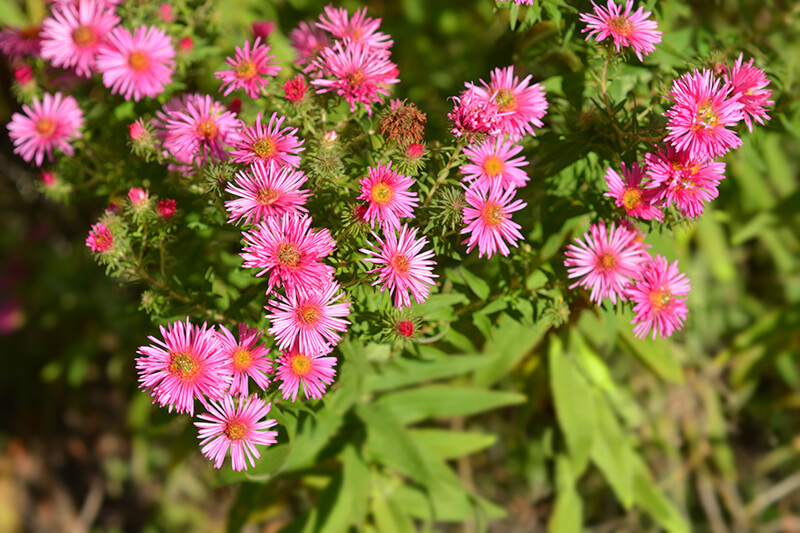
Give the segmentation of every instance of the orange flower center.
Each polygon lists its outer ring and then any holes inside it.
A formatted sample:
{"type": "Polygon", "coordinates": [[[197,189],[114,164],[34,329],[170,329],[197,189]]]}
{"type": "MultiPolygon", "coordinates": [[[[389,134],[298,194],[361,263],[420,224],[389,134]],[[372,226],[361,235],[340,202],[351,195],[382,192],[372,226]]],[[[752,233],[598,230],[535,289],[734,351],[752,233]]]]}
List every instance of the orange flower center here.
{"type": "Polygon", "coordinates": [[[247,427],[242,422],[238,421],[231,421],[227,423],[225,428],[223,432],[225,436],[229,439],[234,440],[240,440],[244,439],[247,433],[247,427]]]}
{"type": "Polygon", "coordinates": [[[274,156],[276,152],[276,142],[271,138],[265,137],[259,139],[254,142],[253,146],[253,150],[257,156],[263,159],[267,159],[274,156]]]}
{"type": "Polygon", "coordinates": [[[320,310],[316,305],[307,305],[299,306],[297,313],[301,321],[306,325],[311,325],[318,321],[320,317],[320,310]]]}
{"type": "Polygon", "coordinates": [[[57,128],[56,122],[48,118],[42,118],[37,121],[36,126],[36,131],[44,137],[48,137],[52,136],[55,132],[57,128]]]}
{"type": "Polygon", "coordinates": [[[691,128],[693,131],[697,131],[701,129],[711,128],[719,125],[719,118],[711,101],[708,101],[699,106],[695,122],[691,128]]]}
{"type": "Polygon", "coordinates": [[[168,367],[168,371],[179,378],[183,381],[193,381],[200,371],[200,366],[196,361],[192,354],[188,353],[171,353],[168,367]]]}
{"type": "Polygon", "coordinates": [[[616,258],[613,254],[607,253],[601,253],[597,258],[597,267],[602,270],[606,272],[612,270],[616,266],[617,262],[616,258]]]}
{"type": "Polygon", "coordinates": [[[517,109],[517,105],[516,98],[513,93],[510,89],[499,89],[496,96],[496,101],[498,108],[500,112],[505,112],[514,111],[517,109]]]}
{"type": "Polygon", "coordinates": [[[301,377],[309,373],[312,369],[312,365],[311,358],[304,354],[298,353],[291,356],[290,361],[290,366],[292,373],[297,376],[301,377]]]}
{"type": "Polygon", "coordinates": [[[348,75],[348,79],[349,83],[353,86],[358,86],[362,84],[366,79],[366,75],[359,69],[358,69],[348,75]]]}
{"type": "Polygon", "coordinates": [[[624,192],[622,196],[622,200],[624,205],[627,210],[631,210],[637,208],[642,202],[642,196],[640,188],[627,188],[624,192]]]}
{"type": "Polygon", "coordinates": [[[281,264],[290,267],[297,267],[300,261],[301,255],[299,247],[292,243],[284,243],[279,246],[278,253],[278,257],[281,264]]]}
{"type": "Polygon", "coordinates": [[[241,348],[239,348],[232,353],[233,368],[238,371],[242,371],[247,369],[252,365],[253,359],[251,352],[241,348]]]}
{"type": "Polygon", "coordinates": [[[660,312],[669,304],[672,299],[672,294],[668,291],[661,289],[652,291],[649,295],[649,301],[652,307],[654,312],[660,312]]]}
{"type": "Polygon", "coordinates": [[[216,124],[213,120],[208,119],[200,122],[196,127],[197,132],[208,140],[212,140],[216,137],[218,132],[218,128],[216,124]]]}
{"type": "Polygon", "coordinates": [[[129,66],[136,72],[141,72],[148,68],[150,62],[148,58],[142,51],[136,51],[131,53],[128,59],[129,66]]]}
{"type": "Polygon", "coordinates": [[[238,78],[249,79],[254,77],[257,73],[256,65],[253,61],[246,59],[240,62],[237,66],[236,70],[238,78]]]}
{"type": "Polygon", "coordinates": [[[622,16],[618,16],[610,19],[608,23],[612,30],[622,37],[628,37],[634,32],[634,27],[632,23],[629,18],[622,16]]]}
{"type": "Polygon", "coordinates": [[[259,190],[256,197],[256,201],[261,205],[265,206],[269,206],[276,202],[279,198],[279,194],[276,190],[269,188],[261,189],[259,190]]]}
{"type": "Polygon", "coordinates": [[[483,168],[487,175],[492,176],[497,176],[501,174],[504,170],[505,165],[503,160],[499,157],[495,155],[489,155],[486,159],[483,165],[483,168]]]}
{"type": "Polygon", "coordinates": [[[485,224],[491,227],[497,226],[499,224],[504,220],[504,212],[501,206],[492,202],[487,202],[483,207],[481,211],[481,216],[485,224]]]}
{"type": "Polygon", "coordinates": [[[97,38],[93,30],[89,27],[84,25],[79,25],[72,33],[73,42],[80,47],[86,47],[91,46],[97,43],[97,38]]]}
{"type": "Polygon", "coordinates": [[[389,202],[393,196],[393,191],[391,187],[387,184],[383,182],[379,182],[373,186],[371,193],[371,197],[374,202],[381,204],[385,204],[389,202]]]}
{"type": "Polygon", "coordinates": [[[410,270],[411,265],[409,260],[404,254],[397,253],[391,258],[390,264],[396,273],[405,274],[410,270]]]}

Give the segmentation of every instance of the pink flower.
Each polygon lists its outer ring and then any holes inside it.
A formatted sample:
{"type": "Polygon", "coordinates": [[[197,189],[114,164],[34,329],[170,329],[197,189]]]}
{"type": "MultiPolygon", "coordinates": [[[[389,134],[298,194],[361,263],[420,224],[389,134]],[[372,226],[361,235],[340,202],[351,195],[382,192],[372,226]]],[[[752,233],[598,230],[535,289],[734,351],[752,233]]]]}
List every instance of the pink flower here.
{"type": "Polygon", "coordinates": [[[302,75],[300,74],[291,79],[286,81],[284,85],[281,86],[285,93],[286,98],[293,103],[297,103],[301,101],[305,98],[308,89],[308,85],[302,75]]]}
{"type": "Polygon", "coordinates": [[[283,353],[276,361],[276,379],[282,382],[279,388],[284,399],[291,398],[294,403],[301,385],[306,398],[321,399],[327,386],[333,382],[336,372],[334,368],[337,362],[336,357],[322,357],[330,352],[330,348],[324,350],[313,355],[308,355],[295,347],[283,353]]]}
{"type": "Polygon", "coordinates": [[[42,171],[40,175],[40,180],[41,178],[42,184],[46,187],[50,187],[56,184],[58,180],[54,172],[50,171],[42,171]]]}
{"type": "Polygon", "coordinates": [[[275,60],[275,56],[269,54],[270,46],[261,43],[261,39],[257,37],[251,48],[250,42],[244,42],[244,49],[236,47],[235,58],[227,57],[225,61],[235,69],[215,72],[215,77],[223,81],[219,91],[223,91],[226,96],[236,89],[243,88],[248,96],[255,99],[259,97],[261,88],[269,84],[266,76],[276,76],[281,69],[275,60]]]}
{"type": "Polygon", "coordinates": [[[587,42],[594,35],[597,43],[611,36],[617,51],[620,52],[622,47],[631,47],[639,59],[643,62],[643,54],[647,55],[656,50],[655,45],[661,42],[662,32],[655,29],[659,26],[654,20],[648,20],[652,12],[645,12],[641,6],[632,14],[633,0],[626,0],[624,12],[621,5],[617,6],[612,0],[608,0],[606,9],[592,2],[594,14],[581,13],[580,19],[588,25],[581,32],[589,32],[586,38],[587,42]]]}
{"type": "Polygon", "coordinates": [[[750,59],[748,63],[743,63],[743,52],[731,68],[725,72],[724,79],[733,88],[732,96],[740,95],[738,101],[742,106],[743,118],[748,129],[752,133],[753,121],[763,125],[765,120],[770,120],[770,117],[766,114],[765,107],[774,105],[774,101],[769,99],[772,95],[772,90],[765,87],[770,84],[765,72],[753,64],[754,58],[750,59]]]}
{"type": "Polygon", "coordinates": [[[369,201],[365,218],[372,226],[376,220],[386,229],[400,229],[400,217],[413,217],[413,210],[418,204],[418,198],[417,193],[411,193],[407,191],[415,181],[411,178],[393,170],[391,170],[391,161],[385,165],[378,164],[375,168],[368,167],[368,177],[362,178],[360,182],[362,187],[361,194],[357,199],[369,201]]]}
{"type": "Polygon", "coordinates": [[[505,189],[497,183],[488,184],[481,180],[474,182],[467,188],[465,198],[468,205],[463,208],[463,221],[467,226],[461,230],[461,234],[470,234],[461,244],[467,244],[467,254],[477,246],[479,251],[479,258],[485,254],[488,258],[498,252],[507,257],[510,251],[506,242],[517,248],[516,241],[524,238],[518,230],[522,227],[511,220],[511,213],[524,208],[527,204],[521,200],[513,200],[517,190],[513,188],[505,189]]]}
{"type": "Polygon", "coordinates": [[[138,141],[143,139],[148,136],[148,133],[142,118],[140,118],[135,121],[129,125],[129,136],[132,141],[138,141]]]}
{"type": "Polygon", "coordinates": [[[370,117],[372,113],[371,105],[383,101],[383,97],[389,95],[389,86],[399,82],[396,65],[390,61],[382,50],[368,47],[362,44],[350,44],[343,46],[338,40],[333,47],[323,49],[313,63],[326,77],[312,80],[311,83],[317,87],[317,93],[335,91],[337,95],[344,97],[350,105],[350,111],[354,113],[357,101],[364,104],[370,117]]]}
{"type": "Polygon", "coordinates": [[[257,328],[249,329],[245,323],[238,323],[238,342],[227,328],[220,326],[216,336],[222,352],[230,362],[233,372],[233,378],[230,389],[228,394],[248,396],[248,377],[252,379],[262,390],[266,390],[270,381],[267,375],[271,370],[271,361],[267,358],[268,350],[263,346],[258,345],[261,333],[257,328]]]}
{"type": "Polygon", "coordinates": [[[729,151],[743,144],[736,132],[725,128],[734,125],[743,118],[741,93],[732,94],[733,87],[727,83],[720,87],[720,80],[715,79],[711,70],[695,70],[674,81],[668,98],[675,103],[664,115],[669,118],[666,128],[669,133],[665,139],[680,151],[687,151],[692,158],[707,160],[723,155],[729,151]]]}
{"type": "Polygon", "coordinates": [[[163,146],[180,161],[190,162],[197,159],[200,165],[210,162],[224,161],[227,157],[224,147],[237,139],[237,131],[240,126],[240,121],[234,114],[226,110],[222,104],[205,95],[194,98],[188,98],[183,109],[167,113],[167,134],[163,146]]]}
{"type": "Polygon", "coordinates": [[[544,116],[548,107],[544,91],[540,84],[529,85],[532,78],[530,74],[520,82],[518,77],[514,75],[514,67],[510,66],[504,69],[497,68],[492,71],[489,85],[482,81],[485,88],[475,87],[476,92],[488,101],[494,94],[494,101],[497,105],[499,116],[498,126],[502,133],[509,135],[512,140],[517,140],[526,134],[535,135],[533,126],[540,128],[544,125],[541,120],[544,116]]]}
{"type": "MultiPolygon", "coordinates": [[[[516,5],[525,5],[529,6],[533,5],[533,0],[513,0],[516,5]]],[[[496,0],[498,3],[506,0],[496,0]]]]}
{"type": "Polygon", "coordinates": [[[406,147],[405,152],[405,156],[410,160],[416,160],[422,157],[426,153],[426,149],[424,144],[416,143],[411,143],[406,147]]]}
{"type": "Polygon", "coordinates": [[[339,284],[331,279],[326,286],[314,291],[309,291],[299,288],[295,291],[291,291],[285,296],[279,296],[277,301],[270,301],[266,308],[272,312],[266,316],[271,322],[270,334],[274,335],[280,349],[295,347],[302,353],[313,354],[324,352],[341,340],[340,332],[346,331],[349,321],[345,319],[350,313],[350,302],[337,302],[344,294],[339,291],[339,284]]]}
{"type": "Polygon", "coordinates": [[[297,217],[288,213],[280,217],[276,216],[266,218],[255,230],[243,232],[245,246],[241,255],[244,260],[243,267],[261,269],[255,276],[261,276],[269,272],[268,294],[274,286],[284,286],[288,292],[304,289],[310,292],[318,291],[327,286],[333,273],[333,268],[319,261],[335,250],[335,242],[326,228],[315,231],[311,230],[311,218],[307,216],[297,217]]]}
{"type": "Polygon", "coordinates": [[[263,21],[259,21],[253,22],[251,26],[253,31],[254,37],[259,38],[265,42],[271,33],[275,30],[276,24],[271,21],[261,20],[263,21]]]}
{"type": "Polygon", "coordinates": [[[178,51],[183,54],[188,54],[193,47],[193,41],[191,37],[187,36],[181,39],[178,43],[178,51]]]}
{"type": "Polygon", "coordinates": [[[130,200],[133,205],[137,205],[148,200],[148,190],[136,187],[129,189],[128,196],[130,200]]]}
{"type": "Polygon", "coordinates": [[[22,58],[28,56],[38,56],[40,53],[41,40],[40,36],[41,28],[39,25],[31,25],[24,28],[20,28],[8,27],[0,31],[0,52],[11,58],[22,58]]]}
{"type": "Polygon", "coordinates": [[[17,68],[14,68],[13,72],[14,78],[17,83],[22,86],[27,85],[34,80],[34,74],[33,70],[31,66],[27,64],[17,68]]]}
{"type": "Polygon", "coordinates": [[[359,250],[369,256],[363,261],[377,265],[384,265],[367,272],[379,274],[372,286],[382,283],[381,292],[387,289],[394,295],[394,305],[398,308],[411,306],[409,291],[417,303],[423,303],[429,297],[430,287],[435,286],[434,278],[438,276],[432,272],[436,262],[432,260],[434,253],[429,250],[422,252],[423,247],[429,243],[424,236],[416,239],[417,229],[409,229],[407,225],[403,225],[398,236],[394,230],[387,231],[384,242],[373,232],[378,244],[367,243],[373,250],[363,248],[359,250]]]}
{"type": "Polygon", "coordinates": [[[167,198],[158,202],[157,207],[157,211],[159,215],[162,219],[170,219],[174,215],[176,208],[176,200],[167,198]]]}
{"type": "Polygon", "coordinates": [[[127,100],[139,101],[143,97],[152,98],[162,93],[166,85],[170,84],[175,64],[175,51],[168,36],[162,29],[142,25],[131,33],[128,29],[120,27],[113,30],[108,36],[109,45],[100,50],[97,60],[97,69],[103,74],[103,83],[114,94],[120,94],[127,100]]]}
{"type": "Polygon", "coordinates": [[[328,34],[324,31],[310,25],[306,22],[300,22],[299,27],[294,29],[289,32],[289,36],[292,45],[298,53],[298,57],[295,62],[301,66],[308,63],[307,71],[311,67],[311,63],[318,56],[320,52],[331,44],[331,40],[328,34]]]}
{"type": "Polygon", "coordinates": [[[252,164],[257,161],[264,163],[272,162],[280,166],[299,167],[301,159],[297,154],[306,149],[302,145],[304,141],[297,139],[297,129],[289,126],[280,129],[286,117],[273,113],[267,125],[262,124],[260,112],[258,112],[254,126],[242,129],[232,143],[234,148],[231,153],[234,162],[252,164]]]}
{"type": "Polygon", "coordinates": [[[213,401],[220,398],[229,390],[232,374],[230,362],[220,349],[213,326],[209,329],[205,323],[201,326],[192,325],[187,317],[186,322],[178,321],[169,324],[168,328],[159,327],[163,341],[150,336],[151,345],[138,347],[137,353],[143,356],[136,359],[136,367],[139,372],[140,386],[148,392],[160,406],[169,405],[170,413],[173,407],[180,413],[187,412],[193,416],[195,398],[205,404],[204,395],[213,401]]]}
{"type": "Polygon", "coordinates": [[[717,188],[720,181],[724,179],[725,163],[708,160],[704,161],[692,159],[686,152],[676,152],[669,144],[655,152],[646,154],[647,176],[652,180],[647,186],[655,190],[655,202],[666,201],[667,206],[675,204],[683,216],[696,218],[704,212],[704,204],[718,196],[717,188]]]}
{"type": "Polygon", "coordinates": [[[625,163],[621,163],[622,177],[611,168],[607,168],[605,177],[609,191],[603,195],[615,199],[615,205],[624,209],[627,215],[645,220],[652,220],[663,221],[664,216],[662,211],[655,204],[657,192],[644,186],[641,182],[645,176],[645,169],[635,161],[629,169],[625,167],[625,163]]]}
{"type": "Polygon", "coordinates": [[[273,419],[262,420],[270,411],[271,403],[265,404],[264,400],[256,396],[240,399],[235,407],[233,397],[227,395],[219,402],[211,402],[207,406],[209,413],[197,415],[201,421],[193,422],[199,428],[198,435],[202,453],[214,463],[215,468],[220,469],[228,452],[230,449],[232,469],[236,471],[246,470],[248,461],[255,468],[255,459],[261,458],[256,445],[270,445],[277,442],[278,431],[267,431],[267,429],[277,425],[277,421],[273,419]]]}
{"type": "Polygon", "coordinates": [[[389,49],[394,42],[390,40],[390,36],[378,31],[382,19],[374,19],[366,16],[367,8],[357,9],[351,19],[346,9],[342,8],[334,8],[331,4],[324,8],[324,15],[320,15],[320,22],[316,23],[317,27],[328,32],[338,39],[342,39],[345,44],[362,44],[366,47],[376,49],[389,49]]]}
{"type": "Polygon", "coordinates": [[[173,6],[169,4],[161,4],[159,7],[159,15],[162,22],[169,23],[173,22],[175,19],[175,15],[173,12],[173,6]]]}
{"type": "Polygon", "coordinates": [[[567,246],[564,264],[568,269],[568,279],[579,278],[577,282],[571,285],[570,290],[579,286],[592,289],[590,299],[600,305],[604,298],[609,298],[614,305],[618,298],[625,301],[625,287],[631,277],[637,276],[641,263],[648,257],[637,237],[637,233],[622,226],[615,227],[613,222],[608,230],[603,220],[591,226],[589,233],[585,233],[583,241],[575,237],[575,243],[567,246]]]}
{"type": "Polygon", "coordinates": [[[44,20],[42,24],[41,43],[41,56],[56,66],[66,68],[74,67],[78,75],[89,77],[93,71],[97,55],[106,41],[107,34],[120,22],[120,18],[104,2],[95,0],[80,0],[77,4],[65,3],[54,6],[51,17],[44,20]]]}
{"type": "Polygon", "coordinates": [[[112,248],[114,243],[113,235],[105,224],[101,223],[96,223],[91,228],[85,242],[86,246],[89,247],[91,251],[101,253],[106,252],[112,248]]]}
{"type": "Polygon", "coordinates": [[[496,94],[489,95],[488,99],[475,86],[467,84],[468,88],[457,97],[450,97],[455,102],[454,108],[447,116],[453,123],[452,132],[456,138],[466,135],[485,134],[494,137],[501,133],[500,126],[502,119],[496,100],[496,94]]]}
{"type": "Polygon", "coordinates": [[[295,214],[308,211],[304,206],[311,191],[299,188],[308,180],[303,171],[296,170],[289,167],[279,168],[272,163],[265,165],[257,160],[248,170],[237,173],[233,182],[229,182],[225,191],[239,198],[225,202],[225,206],[230,214],[228,222],[241,221],[250,224],[258,223],[269,217],[282,215],[286,213],[295,214]]]}
{"type": "Polygon", "coordinates": [[[522,151],[523,146],[504,140],[501,136],[494,139],[488,139],[481,143],[465,148],[464,153],[470,162],[461,166],[461,171],[465,176],[465,181],[482,180],[488,184],[496,182],[504,189],[511,187],[522,187],[529,179],[522,167],[528,166],[528,162],[523,156],[512,158],[522,151]]]}
{"type": "Polygon", "coordinates": [[[625,294],[634,303],[633,310],[635,314],[632,324],[636,324],[634,328],[635,335],[640,338],[646,337],[652,329],[654,340],[657,334],[664,338],[671,336],[674,331],[682,327],[688,312],[685,296],[689,293],[691,287],[688,278],[678,270],[678,260],[671,264],[663,256],[656,256],[643,265],[634,281],[627,286],[625,294]]]}
{"type": "Polygon", "coordinates": [[[61,92],[54,95],[44,94],[42,101],[34,97],[30,107],[26,105],[21,106],[24,113],[13,113],[11,121],[8,125],[9,135],[15,147],[13,152],[18,154],[28,163],[35,161],[36,166],[41,166],[45,155],[52,161],[54,148],[70,156],[75,152],[69,143],[74,139],[82,137],[79,130],[83,124],[83,114],[73,96],[62,96],[61,92]]]}
{"type": "Polygon", "coordinates": [[[415,334],[415,325],[413,321],[409,320],[400,320],[396,325],[396,330],[398,334],[404,337],[408,338],[412,338],[415,334]]]}

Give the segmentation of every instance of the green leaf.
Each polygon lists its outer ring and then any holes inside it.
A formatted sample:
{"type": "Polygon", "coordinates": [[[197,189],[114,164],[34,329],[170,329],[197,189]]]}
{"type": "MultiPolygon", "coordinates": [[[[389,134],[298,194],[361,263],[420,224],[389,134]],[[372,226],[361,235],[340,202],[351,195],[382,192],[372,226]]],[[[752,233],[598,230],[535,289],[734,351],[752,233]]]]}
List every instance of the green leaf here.
{"type": "Polygon", "coordinates": [[[526,397],[522,394],[506,392],[499,392],[470,387],[460,387],[441,385],[431,385],[413,389],[394,392],[381,397],[376,404],[389,410],[401,423],[410,424],[429,418],[464,416],[478,413],[509,405],[522,403],[526,401],[526,397]]]}
{"type": "Polygon", "coordinates": [[[667,381],[675,383],[683,383],[683,375],[681,366],[670,349],[669,343],[664,341],[654,341],[650,339],[642,339],[636,338],[630,328],[621,328],[620,332],[629,350],[658,376],[667,381]]]}
{"type": "Polygon", "coordinates": [[[541,321],[531,326],[516,321],[507,314],[501,314],[493,333],[493,337],[486,342],[483,352],[492,359],[486,366],[475,373],[475,381],[476,385],[488,387],[500,380],[504,375],[511,371],[514,367],[542,338],[549,327],[541,321]]]}
{"type": "Polygon", "coordinates": [[[596,391],[594,395],[594,411],[596,418],[596,432],[593,438],[590,454],[591,459],[599,468],[613,489],[618,499],[627,510],[633,504],[633,465],[636,455],[628,439],[607,402],[600,392],[596,391]]]}
{"type": "Polygon", "coordinates": [[[353,446],[349,444],[341,455],[343,466],[341,483],[336,483],[334,479],[326,490],[330,490],[336,500],[326,514],[320,513],[320,520],[324,521],[319,531],[326,533],[332,533],[346,530],[352,525],[358,530],[362,530],[366,515],[370,492],[370,470],[360,457],[353,446]]]}
{"type": "Polygon", "coordinates": [[[371,511],[377,530],[383,533],[415,533],[414,525],[409,515],[405,513],[400,505],[396,502],[387,498],[391,493],[388,484],[373,483],[371,502],[371,511]]]}
{"type": "Polygon", "coordinates": [[[482,367],[491,361],[488,357],[480,355],[446,355],[440,359],[432,360],[418,360],[402,358],[396,358],[382,367],[382,373],[367,376],[364,384],[367,391],[380,391],[394,389],[413,384],[456,376],[482,367]]]}
{"type": "Polygon", "coordinates": [[[650,475],[646,466],[639,457],[633,457],[633,480],[636,502],[657,524],[670,533],[688,533],[690,529],[688,524],[684,518],[671,502],[662,493],[650,475]]]}
{"type": "Polygon", "coordinates": [[[256,460],[255,467],[251,467],[247,470],[239,472],[231,470],[223,470],[215,481],[219,484],[228,484],[241,481],[266,482],[282,469],[292,449],[291,444],[278,444],[270,447],[265,450],[260,452],[261,457],[256,460]]]}
{"type": "Polygon", "coordinates": [[[556,460],[556,473],[557,495],[555,508],[548,523],[548,531],[555,533],[579,533],[582,529],[582,502],[574,486],[575,478],[570,461],[566,456],[559,455],[556,460]]]}
{"type": "Polygon", "coordinates": [[[430,428],[409,429],[408,431],[412,438],[419,448],[432,453],[442,459],[452,459],[472,454],[493,445],[496,441],[496,435],[470,432],[454,431],[430,428]]]}
{"type": "Polygon", "coordinates": [[[472,273],[464,267],[459,267],[458,272],[463,278],[470,289],[482,300],[488,299],[490,292],[490,287],[487,282],[472,273]]]}

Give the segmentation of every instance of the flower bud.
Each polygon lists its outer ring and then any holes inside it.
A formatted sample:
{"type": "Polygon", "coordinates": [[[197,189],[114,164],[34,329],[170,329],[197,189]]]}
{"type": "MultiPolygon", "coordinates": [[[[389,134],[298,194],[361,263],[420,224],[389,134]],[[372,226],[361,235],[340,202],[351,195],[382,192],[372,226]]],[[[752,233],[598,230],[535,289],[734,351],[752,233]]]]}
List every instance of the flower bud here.
{"type": "Polygon", "coordinates": [[[138,206],[147,202],[149,195],[148,189],[144,189],[135,187],[129,190],[128,196],[133,206],[138,206]]]}
{"type": "Polygon", "coordinates": [[[263,20],[252,23],[252,30],[255,38],[261,38],[262,41],[266,41],[269,36],[274,30],[276,26],[274,22],[270,21],[263,20]]]}
{"type": "Polygon", "coordinates": [[[163,219],[169,219],[173,216],[176,209],[176,201],[170,198],[159,201],[157,205],[157,209],[159,216],[163,219]]]}

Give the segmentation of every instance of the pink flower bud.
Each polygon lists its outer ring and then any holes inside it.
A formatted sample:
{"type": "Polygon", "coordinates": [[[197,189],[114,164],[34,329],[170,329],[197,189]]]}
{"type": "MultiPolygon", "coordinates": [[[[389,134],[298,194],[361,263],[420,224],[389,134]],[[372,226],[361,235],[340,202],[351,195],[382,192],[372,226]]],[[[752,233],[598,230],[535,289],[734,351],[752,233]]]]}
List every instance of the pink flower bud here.
{"type": "Polygon", "coordinates": [[[286,97],[290,102],[296,103],[303,100],[307,92],[308,86],[303,76],[299,74],[292,79],[286,81],[282,88],[284,89],[286,97]]]}
{"type": "Polygon", "coordinates": [[[274,30],[276,26],[274,22],[270,21],[257,21],[252,24],[252,28],[254,37],[260,37],[262,41],[266,41],[269,36],[274,30]]]}
{"type": "Polygon", "coordinates": [[[46,187],[50,187],[54,185],[57,180],[55,174],[51,171],[43,171],[40,175],[42,182],[46,187]]]}
{"type": "Polygon", "coordinates": [[[410,159],[415,160],[424,155],[425,151],[425,145],[418,143],[412,143],[407,146],[406,151],[406,156],[410,159]]]}
{"type": "Polygon", "coordinates": [[[233,113],[238,114],[241,110],[242,106],[242,102],[240,98],[236,97],[234,97],[227,106],[227,109],[233,113]]]}
{"type": "Polygon", "coordinates": [[[21,85],[25,85],[29,83],[33,80],[34,76],[33,69],[29,65],[25,65],[14,69],[14,76],[17,83],[21,85]]]}
{"type": "Polygon", "coordinates": [[[175,21],[175,16],[173,12],[172,13],[173,6],[169,4],[161,4],[159,7],[159,11],[160,17],[163,22],[168,23],[175,21]]]}
{"type": "Polygon", "coordinates": [[[398,333],[403,336],[408,338],[413,337],[415,332],[415,328],[413,322],[409,320],[402,320],[397,323],[396,328],[398,333]]]}
{"type": "Polygon", "coordinates": [[[147,130],[144,125],[142,117],[129,125],[129,133],[131,140],[135,141],[139,141],[145,139],[148,134],[147,130]]]}
{"type": "Polygon", "coordinates": [[[176,209],[176,201],[173,199],[165,199],[158,202],[157,209],[160,216],[164,219],[168,219],[172,217],[176,209]]]}
{"type": "Polygon", "coordinates": [[[181,39],[178,44],[178,48],[180,53],[186,54],[190,52],[193,46],[193,40],[188,36],[181,39]]]}
{"type": "Polygon", "coordinates": [[[129,189],[128,196],[131,202],[135,206],[141,204],[142,202],[146,202],[149,196],[148,190],[136,187],[129,189]]]}

